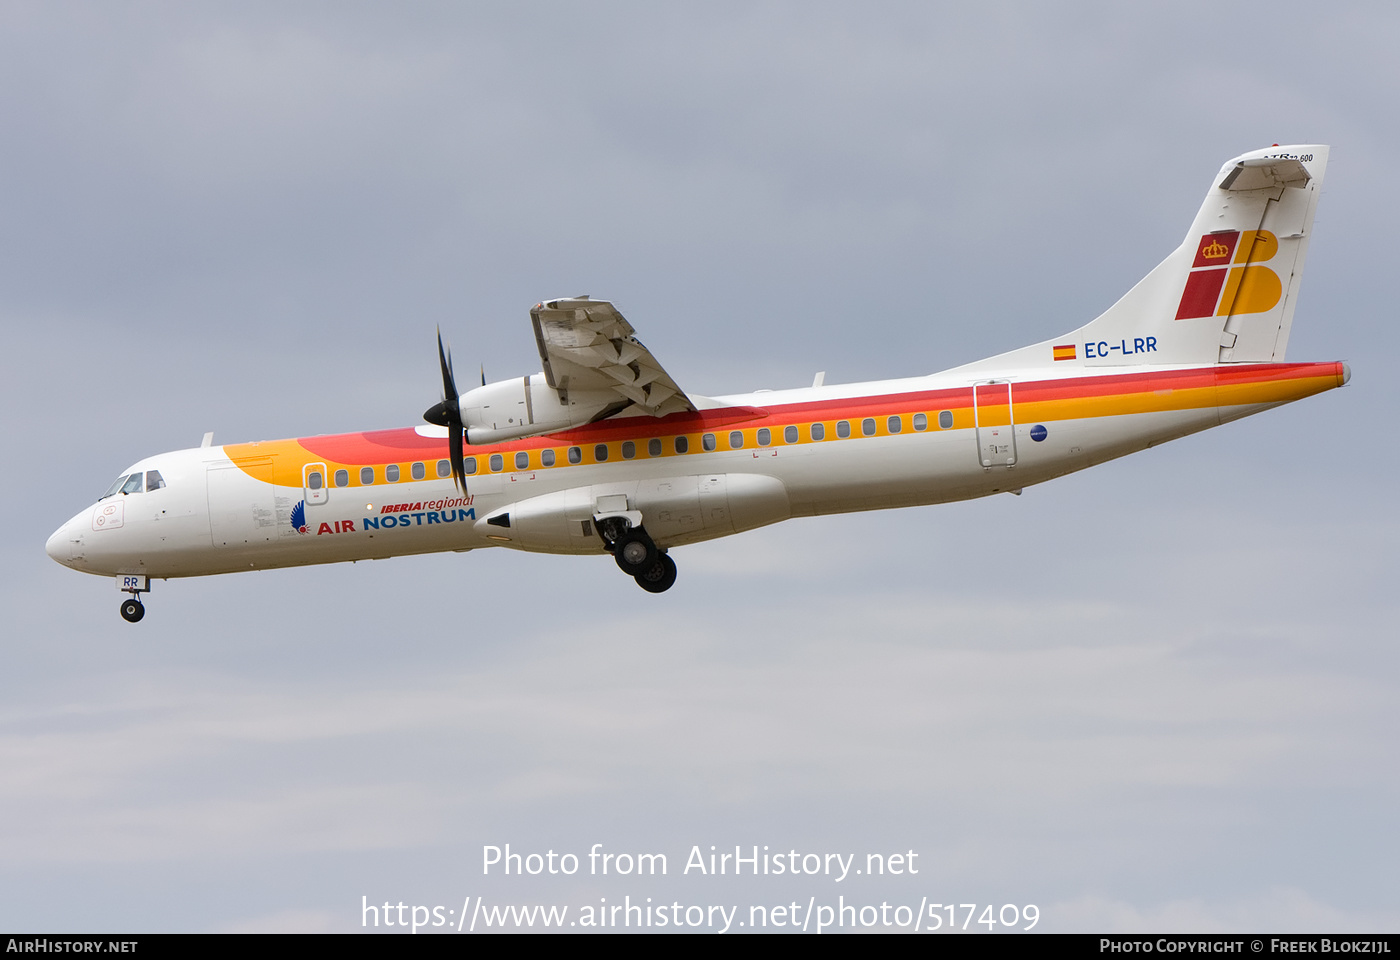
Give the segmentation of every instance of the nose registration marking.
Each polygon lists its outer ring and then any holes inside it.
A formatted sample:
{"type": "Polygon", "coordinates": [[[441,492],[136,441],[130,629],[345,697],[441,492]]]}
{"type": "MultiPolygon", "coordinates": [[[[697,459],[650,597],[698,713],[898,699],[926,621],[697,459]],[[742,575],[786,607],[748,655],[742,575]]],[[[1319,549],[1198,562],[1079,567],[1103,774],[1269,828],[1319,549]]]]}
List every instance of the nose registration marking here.
{"type": "Polygon", "coordinates": [[[149,581],[147,576],[143,575],[120,575],[115,578],[117,589],[124,592],[139,591],[149,591],[149,581]]]}

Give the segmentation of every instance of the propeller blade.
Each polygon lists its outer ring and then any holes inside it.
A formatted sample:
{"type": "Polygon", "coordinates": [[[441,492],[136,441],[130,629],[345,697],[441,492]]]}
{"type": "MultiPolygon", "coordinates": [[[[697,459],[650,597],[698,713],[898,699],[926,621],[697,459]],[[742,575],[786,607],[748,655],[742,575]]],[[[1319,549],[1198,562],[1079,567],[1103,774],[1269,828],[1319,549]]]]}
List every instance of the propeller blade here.
{"type": "Polygon", "coordinates": [[[464,452],[462,430],[454,428],[449,431],[449,453],[453,472],[454,486],[463,493],[467,492],[466,478],[463,459],[464,452]]]}
{"type": "Polygon", "coordinates": [[[444,400],[449,401],[455,406],[458,396],[450,355],[444,348],[440,327],[438,333],[438,343],[441,368],[443,379],[444,400]]]}
{"type": "Polygon", "coordinates": [[[464,493],[466,492],[466,478],[463,461],[463,442],[464,426],[462,422],[458,395],[450,354],[444,346],[440,328],[438,332],[438,342],[440,365],[443,381],[443,400],[426,411],[423,416],[426,422],[448,428],[449,453],[455,487],[464,493]]]}

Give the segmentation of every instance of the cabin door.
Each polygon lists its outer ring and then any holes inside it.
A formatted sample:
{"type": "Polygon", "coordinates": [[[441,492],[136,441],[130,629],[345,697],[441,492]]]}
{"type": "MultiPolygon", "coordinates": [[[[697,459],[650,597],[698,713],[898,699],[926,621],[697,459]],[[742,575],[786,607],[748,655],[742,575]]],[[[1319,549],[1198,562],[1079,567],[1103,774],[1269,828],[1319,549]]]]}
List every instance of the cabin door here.
{"type": "Polygon", "coordinates": [[[982,466],[987,469],[998,466],[1010,467],[1016,463],[1015,426],[1011,384],[1006,381],[978,383],[973,386],[975,428],[979,457],[982,466]]]}

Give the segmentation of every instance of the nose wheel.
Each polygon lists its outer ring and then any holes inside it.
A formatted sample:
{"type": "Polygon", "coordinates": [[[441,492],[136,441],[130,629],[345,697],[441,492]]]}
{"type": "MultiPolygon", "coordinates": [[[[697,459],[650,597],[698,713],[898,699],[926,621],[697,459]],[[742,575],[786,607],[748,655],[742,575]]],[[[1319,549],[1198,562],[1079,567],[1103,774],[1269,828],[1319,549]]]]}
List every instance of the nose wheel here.
{"type": "Polygon", "coordinates": [[[137,597],[133,596],[132,598],[122,602],[120,609],[121,616],[127,621],[134,623],[139,621],[145,616],[145,610],[144,606],[137,597]]]}
{"type": "Polygon", "coordinates": [[[126,574],[117,576],[117,586],[120,591],[129,595],[128,599],[123,600],[120,607],[120,613],[123,619],[131,623],[139,622],[145,616],[145,609],[140,599],[141,594],[150,590],[150,579],[145,575],[126,574]]]}

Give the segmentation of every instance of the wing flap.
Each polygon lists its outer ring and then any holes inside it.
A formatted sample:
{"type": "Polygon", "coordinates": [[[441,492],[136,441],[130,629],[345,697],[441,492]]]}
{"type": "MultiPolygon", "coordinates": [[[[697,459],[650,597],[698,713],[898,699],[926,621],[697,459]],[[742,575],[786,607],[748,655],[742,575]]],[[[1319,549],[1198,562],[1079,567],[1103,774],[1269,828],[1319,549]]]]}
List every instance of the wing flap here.
{"type": "Polygon", "coordinates": [[[631,404],[615,416],[646,414],[657,417],[684,411],[694,411],[696,407],[642,343],[635,338],[634,329],[610,302],[578,297],[544,301],[530,310],[547,384],[563,394],[570,390],[611,390],[631,404]]]}

